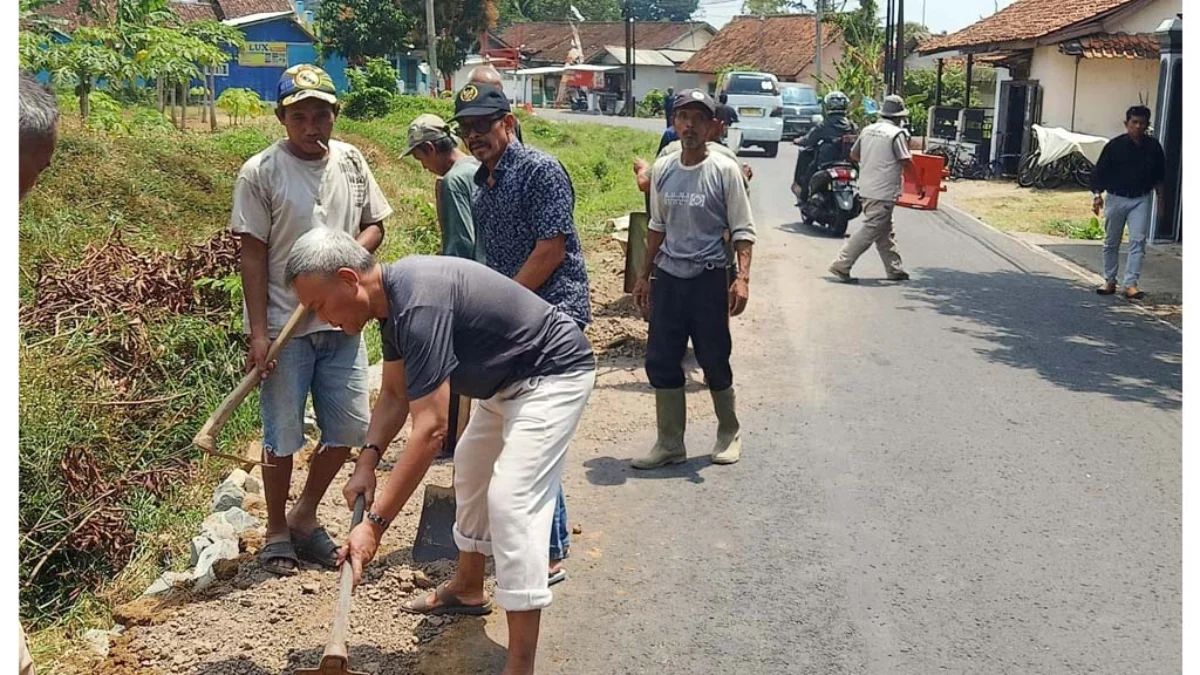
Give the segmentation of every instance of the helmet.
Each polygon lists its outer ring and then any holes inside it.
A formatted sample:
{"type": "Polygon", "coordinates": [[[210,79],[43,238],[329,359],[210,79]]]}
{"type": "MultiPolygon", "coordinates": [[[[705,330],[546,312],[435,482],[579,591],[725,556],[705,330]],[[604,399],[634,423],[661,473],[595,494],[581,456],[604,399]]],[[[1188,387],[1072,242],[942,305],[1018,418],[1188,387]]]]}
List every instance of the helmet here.
{"type": "Polygon", "coordinates": [[[849,99],[845,94],[839,91],[832,91],[827,94],[824,99],[824,109],[827,114],[840,113],[844,113],[848,110],[849,104],[849,99]]]}

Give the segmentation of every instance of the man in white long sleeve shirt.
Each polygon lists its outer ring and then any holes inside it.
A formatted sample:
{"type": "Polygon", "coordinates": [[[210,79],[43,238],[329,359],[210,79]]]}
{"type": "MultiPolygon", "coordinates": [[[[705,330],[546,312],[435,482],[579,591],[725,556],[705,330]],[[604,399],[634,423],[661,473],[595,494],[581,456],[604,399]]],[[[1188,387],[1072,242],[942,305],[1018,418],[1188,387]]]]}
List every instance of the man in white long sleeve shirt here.
{"type": "Polygon", "coordinates": [[[756,240],[749,199],[738,162],[708,149],[705,143],[715,119],[716,106],[705,92],[693,89],[680,92],[674,102],[674,127],[682,140],[683,151],[661,157],[651,169],[650,220],[646,264],[634,289],[635,303],[649,318],[646,372],[656,394],[658,440],[648,456],[633,461],[633,468],[650,469],[687,461],[684,436],[686,422],[685,379],[682,362],[690,338],[712,396],[719,425],[712,457],[716,464],[732,464],[740,458],[741,444],[730,363],[731,341],[728,318],[742,313],[747,303],[752,246],[756,240]],[[736,253],[736,266],[725,241],[726,231],[736,253]]]}

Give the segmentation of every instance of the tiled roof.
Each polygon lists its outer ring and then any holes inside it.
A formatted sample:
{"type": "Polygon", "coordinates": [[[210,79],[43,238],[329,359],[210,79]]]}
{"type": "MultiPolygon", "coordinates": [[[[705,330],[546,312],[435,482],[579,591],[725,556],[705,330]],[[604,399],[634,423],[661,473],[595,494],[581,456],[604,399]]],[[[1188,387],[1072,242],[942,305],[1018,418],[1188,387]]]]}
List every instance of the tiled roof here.
{"type": "Polygon", "coordinates": [[[1059,43],[1059,49],[1064,54],[1086,58],[1108,58],[1156,60],[1159,56],[1159,41],[1155,36],[1147,34],[1101,33],[1059,43]]]}
{"type": "Polygon", "coordinates": [[[214,4],[206,0],[199,2],[170,2],[170,7],[184,23],[188,23],[206,20],[217,20],[218,16],[214,4]]]}
{"type": "MultiPolygon", "coordinates": [[[[816,20],[813,14],[792,14],[761,17],[737,16],[719,32],[709,43],[679,68],[679,72],[715,73],[727,65],[746,65],[760,71],[771,73],[784,80],[798,76],[814,59],[816,20]]],[[[840,30],[828,22],[823,22],[822,46],[829,46],[842,39],[840,30]]]]}
{"type": "Polygon", "coordinates": [[[222,19],[232,19],[251,15],[289,11],[295,11],[289,0],[215,0],[223,14],[222,19]]]}
{"type": "Polygon", "coordinates": [[[1037,39],[1051,34],[1076,24],[1101,16],[1132,2],[1140,2],[1144,0],[1017,0],[1000,11],[950,35],[932,37],[920,43],[918,51],[925,54],[969,47],[1037,39]]]}
{"type": "MultiPolygon", "coordinates": [[[[527,22],[512,25],[499,33],[498,38],[511,47],[521,47],[523,53],[532,55],[538,62],[563,63],[572,45],[571,25],[567,22],[527,22]]],[[[708,25],[702,22],[636,22],[635,29],[636,48],[640,49],[657,50],[666,48],[693,31],[708,25]]],[[[607,45],[625,45],[624,22],[579,22],[575,24],[579,34],[585,63],[604,52],[607,45]]]]}

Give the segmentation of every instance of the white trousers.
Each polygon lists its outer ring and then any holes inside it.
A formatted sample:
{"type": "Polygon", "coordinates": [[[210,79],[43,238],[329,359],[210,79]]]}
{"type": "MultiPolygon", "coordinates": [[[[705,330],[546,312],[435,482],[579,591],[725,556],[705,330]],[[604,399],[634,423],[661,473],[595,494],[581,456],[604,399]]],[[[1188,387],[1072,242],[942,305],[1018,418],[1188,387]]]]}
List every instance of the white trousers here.
{"type": "Polygon", "coordinates": [[[496,581],[495,602],[506,611],[528,611],[549,606],[553,594],[548,590],[549,539],[567,448],[574,435],[595,381],[595,370],[523,380],[478,403],[457,446],[454,459],[456,508],[455,542],[459,550],[494,556],[496,581]]]}

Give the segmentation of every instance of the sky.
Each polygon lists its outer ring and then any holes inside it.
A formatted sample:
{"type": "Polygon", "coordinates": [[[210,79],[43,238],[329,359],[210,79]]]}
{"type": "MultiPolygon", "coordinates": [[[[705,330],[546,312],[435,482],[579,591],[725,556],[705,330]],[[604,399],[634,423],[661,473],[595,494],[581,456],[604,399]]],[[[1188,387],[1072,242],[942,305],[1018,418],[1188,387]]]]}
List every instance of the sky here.
{"type": "MultiPolygon", "coordinates": [[[[905,20],[920,22],[923,9],[925,18],[924,22],[935,34],[942,31],[955,32],[1009,5],[1014,0],[905,0],[905,20]]],[[[700,0],[698,13],[694,15],[694,19],[707,21],[719,29],[741,12],[743,0],[700,0]]],[[[887,3],[879,0],[881,16],[887,3]]],[[[853,8],[857,3],[851,0],[847,8],[853,8]]]]}

